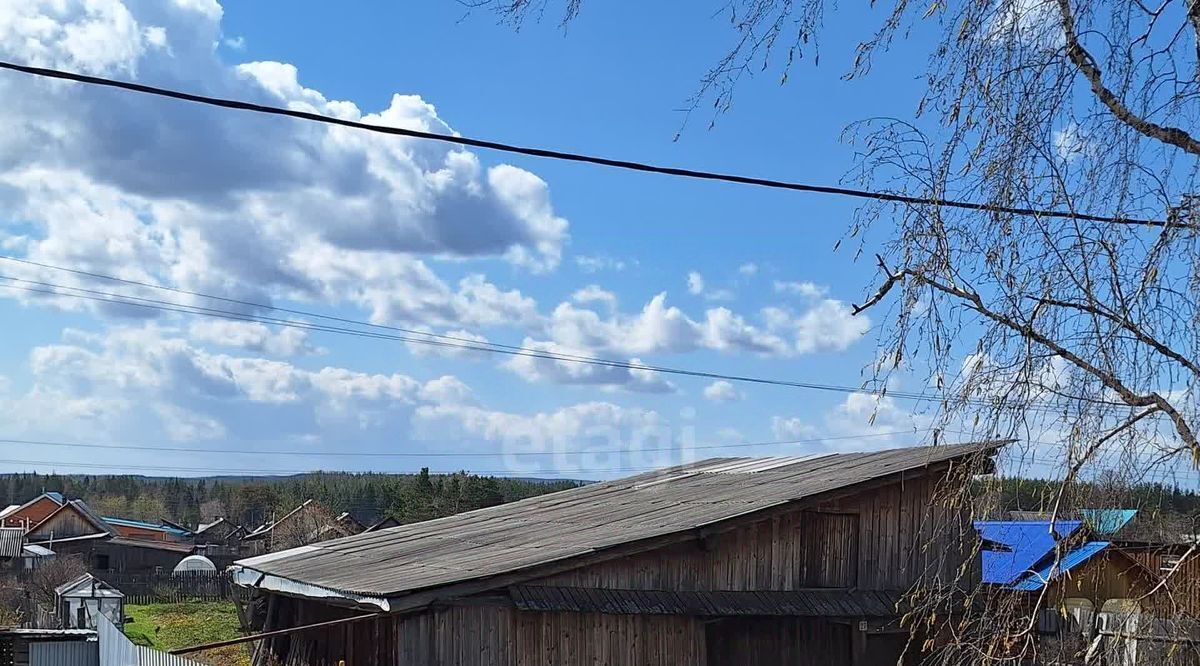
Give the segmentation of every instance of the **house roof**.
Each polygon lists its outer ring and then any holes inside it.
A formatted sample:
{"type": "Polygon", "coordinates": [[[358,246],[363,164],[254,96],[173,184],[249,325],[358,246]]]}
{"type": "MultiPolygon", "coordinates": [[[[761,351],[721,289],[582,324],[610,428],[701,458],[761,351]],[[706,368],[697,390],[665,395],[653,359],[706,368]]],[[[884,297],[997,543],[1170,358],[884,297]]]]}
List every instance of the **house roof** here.
{"type": "Polygon", "coordinates": [[[229,525],[233,530],[231,531],[244,530],[244,528],[222,517],[210,523],[200,523],[194,533],[194,534],[198,536],[221,525],[229,525]]]}
{"type": "Polygon", "coordinates": [[[36,540],[30,540],[30,543],[41,545],[52,545],[56,546],[59,544],[83,541],[113,539],[112,534],[105,532],[91,534],[78,536],[59,538],[52,538],[48,536],[44,538],[39,538],[36,540]]]}
{"type": "MultiPolygon", "coordinates": [[[[1009,550],[985,550],[981,552],[983,582],[993,584],[1008,585],[1017,580],[1038,564],[1042,559],[1054,549],[1056,539],[1050,535],[1050,521],[976,521],[975,526],[981,537],[988,541],[1003,544],[1009,550]]],[[[1068,537],[1081,527],[1082,521],[1055,521],[1055,534],[1061,539],[1068,537]]]]}
{"type": "Polygon", "coordinates": [[[187,536],[191,533],[180,528],[170,526],[165,524],[105,516],[103,520],[112,525],[130,527],[149,530],[160,531],[179,536],[187,536]]]}
{"type": "Polygon", "coordinates": [[[160,541],[155,541],[123,537],[114,537],[109,540],[110,544],[120,546],[150,549],[166,551],[178,553],[186,555],[192,553],[195,547],[189,544],[160,541]]]}
{"type": "Polygon", "coordinates": [[[98,594],[109,597],[124,596],[119,590],[91,574],[86,573],[56,588],[54,593],[58,596],[71,595],[86,589],[89,596],[98,594]]]}
{"type": "Polygon", "coordinates": [[[55,492],[45,492],[20,505],[10,505],[0,512],[0,519],[20,512],[25,509],[34,505],[43,499],[49,499],[61,507],[67,502],[61,493],[55,492]]]}
{"type": "Polygon", "coordinates": [[[23,557],[50,557],[56,554],[51,550],[42,546],[34,544],[27,544],[23,547],[22,554],[23,557]]]}
{"type": "Polygon", "coordinates": [[[0,559],[11,559],[21,556],[25,540],[24,529],[19,527],[7,528],[0,527],[0,559]]]}
{"type": "Polygon", "coordinates": [[[770,458],[717,458],[613,481],[597,483],[442,518],[366,533],[235,562],[236,579],[246,584],[287,589],[289,594],[365,597],[380,607],[387,607],[386,599],[419,590],[494,576],[579,557],[632,542],[689,531],[890,476],[981,454],[989,456],[1006,442],[979,443],[870,452],[770,458]]]}
{"type": "Polygon", "coordinates": [[[401,524],[398,519],[389,516],[382,519],[368,527],[363,532],[372,532],[393,527],[397,527],[401,524]]]}
{"type": "Polygon", "coordinates": [[[1098,536],[1109,536],[1115,534],[1127,525],[1138,513],[1136,509],[1082,509],[1079,513],[1092,533],[1098,536]]]}
{"type": "Polygon", "coordinates": [[[1055,570],[1053,560],[1039,569],[1028,574],[1012,586],[1012,589],[1024,591],[1036,591],[1041,589],[1053,579],[1083,564],[1109,546],[1110,542],[1100,541],[1088,542],[1064,555],[1055,570]]]}
{"type": "Polygon", "coordinates": [[[895,616],[904,592],[833,589],[810,589],[779,591],[701,591],[633,590],[547,586],[513,586],[508,589],[509,596],[518,610],[545,612],[549,611],[590,612],[612,614],[658,614],[704,616],[877,617],[895,616]]]}
{"type": "Polygon", "coordinates": [[[307,499],[295,508],[290,511],[278,520],[273,521],[269,521],[252,531],[243,540],[254,540],[265,536],[275,529],[275,527],[284,522],[303,509],[313,503],[313,499],[307,499]]]}

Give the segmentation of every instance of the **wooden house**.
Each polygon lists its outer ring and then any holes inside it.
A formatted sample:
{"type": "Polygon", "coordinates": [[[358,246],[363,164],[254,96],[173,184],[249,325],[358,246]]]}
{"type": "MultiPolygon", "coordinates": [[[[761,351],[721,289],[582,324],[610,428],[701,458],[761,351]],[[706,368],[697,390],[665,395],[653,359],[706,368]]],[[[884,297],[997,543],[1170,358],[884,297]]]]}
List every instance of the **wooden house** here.
{"type": "Polygon", "coordinates": [[[965,577],[979,542],[965,515],[937,499],[935,491],[990,469],[990,459],[1000,442],[870,452],[756,459],[714,459],[615,481],[597,483],[453,516],[381,530],[243,560],[233,566],[235,581],[259,596],[255,621],[259,631],[293,630],[264,640],[265,655],[287,666],[417,664],[506,665],[563,664],[831,665],[896,663],[909,640],[908,630],[897,628],[905,591],[919,581],[975,587],[979,573],[965,577]]]}
{"type": "Polygon", "coordinates": [[[247,533],[245,528],[224,518],[217,518],[214,522],[200,524],[194,533],[193,539],[198,551],[216,564],[219,568],[223,569],[234,561],[250,554],[247,546],[243,546],[243,540],[247,533]]]}
{"type": "Polygon", "coordinates": [[[67,502],[26,534],[26,542],[47,548],[59,556],[77,556],[85,558],[91,571],[99,573],[114,572],[140,573],[169,572],[185,557],[195,550],[191,543],[130,538],[122,535],[119,530],[94,512],[81,499],[67,502]]]}
{"type": "Polygon", "coordinates": [[[54,492],[46,492],[21,505],[12,506],[0,511],[0,527],[20,527],[28,530],[35,527],[64,505],[66,501],[60,493],[54,492]]]}
{"type": "Polygon", "coordinates": [[[1019,593],[1029,593],[1044,607],[1061,608],[1070,600],[1073,607],[1087,606],[1098,610],[1111,600],[1135,600],[1138,604],[1148,608],[1158,600],[1151,593],[1161,581],[1158,572],[1142,563],[1138,557],[1110,541],[1100,539],[1106,534],[1090,520],[1057,520],[1029,519],[1004,521],[976,521],[976,528],[984,539],[999,546],[981,552],[983,582],[996,588],[1019,593]]]}
{"type": "Polygon", "coordinates": [[[356,534],[362,531],[361,525],[352,518],[348,520],[333,513],[316,501],[309,499],[290,511],[280,518],[271,520],[246,535],[242,541],[251,554],[268,553],[356,534]]]}

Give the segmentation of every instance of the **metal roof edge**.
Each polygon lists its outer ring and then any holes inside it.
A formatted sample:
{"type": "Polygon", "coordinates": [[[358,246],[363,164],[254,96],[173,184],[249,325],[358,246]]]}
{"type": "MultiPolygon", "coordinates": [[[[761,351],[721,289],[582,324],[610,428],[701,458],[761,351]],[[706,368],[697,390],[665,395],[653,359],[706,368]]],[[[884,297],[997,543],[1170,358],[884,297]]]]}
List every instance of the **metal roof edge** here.
{"type": "Polygon", "coordinates": [[[261,589],[289,596],[312,599],[349,601],[361,605],[369,605],[377,607],[383,612],[391,611],[389,600],[385,598],[361,595],[298,581],[265,573],[249,567],[235,563],[228,568],[234,584],[248,588],[261,589]]]}

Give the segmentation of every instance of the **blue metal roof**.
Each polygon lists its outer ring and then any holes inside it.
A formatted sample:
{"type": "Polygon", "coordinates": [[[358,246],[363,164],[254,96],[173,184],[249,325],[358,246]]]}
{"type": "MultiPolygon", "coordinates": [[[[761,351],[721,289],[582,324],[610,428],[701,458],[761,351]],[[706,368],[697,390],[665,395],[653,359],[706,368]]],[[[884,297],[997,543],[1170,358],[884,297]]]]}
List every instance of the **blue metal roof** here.
{"type": "Polygon", "coordinates": [[[1113,534],[1119,530],[1135,517],[1137,513],[1137,509],[1081,509],[1080,514],[1091,530],[1098,536],[1107,536],[1113,534]]]}
{"type": "Polygon", "coordinates": [[[57,492],[45,492],[44,494],[49,497],[53,500],[60,505],[65,504],[65,498],[61,493],[57,492]]]}
{"type": "Polygon", "coordinates": [[[128,519],[112,517],[103,517],[106,522],[116,525],[156,530],[178,535],[185,536],[188,534],[186,531],[160,524],[128,519]]]}
{"type": "MultiPolygon", "coordinates": [[[[1095,541],[1087,543],[1064,555],[1052,577],[1057,577],[1082,564],[1109,546],[1110,542],[1095,541]]],[[[1015,590],[1028,591],[1038,591],[1052,579],[1051,570],[1054,566],[1053,560],[1039,570],[1029,574],[1011,587],[1015,590]]]]}
{"type": "MultiPolygon", "coordinates": [[[[1011,550],[1003,551],[988,550],[982,552],[983,582],[1008,586],[1036,566],[1054,548],[1055,540],[1050,534],[1050,521],[977,521],[974,526],[983,538],[1006,546],[1011,550]]],[[[1060,539],[1067,537],[1081,527],[1082,521],[1055,521],[1055,531],[1060,539]]]]}

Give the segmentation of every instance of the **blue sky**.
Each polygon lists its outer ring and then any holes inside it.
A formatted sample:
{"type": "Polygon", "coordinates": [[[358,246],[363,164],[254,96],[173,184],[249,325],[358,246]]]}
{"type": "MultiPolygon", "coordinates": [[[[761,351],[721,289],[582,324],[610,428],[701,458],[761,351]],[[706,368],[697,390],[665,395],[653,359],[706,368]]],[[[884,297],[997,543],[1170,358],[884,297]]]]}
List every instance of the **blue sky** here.
{"type": "MultiPolygon", "coordinates": [[[[0,94],[21,102],[3,113],[14,130],[0,142],[3,253],[57,265],[440,333],[708,371],[857,386],[875,354],[876,322],[847,313],[872,288],[873,261],[855,259],[856,241],[834,253],[858,204],[833,198],[624,172],[390,138],[39,81],[9,72],[0,76],[0,94]]],[[[606,477],[695,455],[792,455],[919,443],[926,419],[910,404],[806,391],[531,364],[490,356],[447,356],[388,342],[168,315],[149,317],[5,290],[0,301],[4,343],[0,354],[0,438],[101,445],[165,446],[172,452],[0,443],[2,469],[175,472],[233,471],[468,469],[498,473],[606,477]],[[822,442],[599,456],[594,450],[680,447],[794,439],[822,442]],[[391,458],[305,455],[306,452],[456,454],[391,458]]],[[[828,16],[819,68],[803,60],[783,87],[772,70],[744,81],[731,111],[716,120],[702,107],[676,142],[686,100],[732,38],[720,4],[629,9],[594,2],[564,31],[552,16],[516,31],[485,11],[467,12],[455,2],[385,3],[255,2],[221,8],[210,0],[108,1],[10,5],[0,23],[3,58],[350,116],[385,113],[374,121],[665,164],[833,184],[853,165],[853,149],[838,140],[846,123],[873,116],[912,117],[929,37],[916,32],[861,80],[842,80],[864,28],[883,18],[857,9],[828,16]]],[[[3,275],[105,289],[65,273],[0,262],[3,275]]]]}

